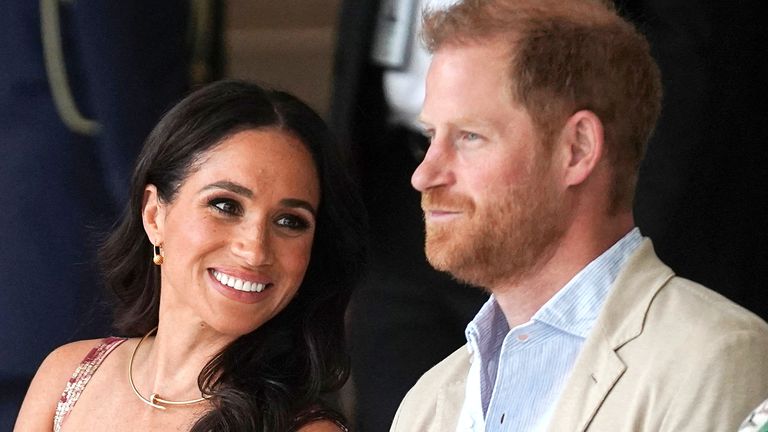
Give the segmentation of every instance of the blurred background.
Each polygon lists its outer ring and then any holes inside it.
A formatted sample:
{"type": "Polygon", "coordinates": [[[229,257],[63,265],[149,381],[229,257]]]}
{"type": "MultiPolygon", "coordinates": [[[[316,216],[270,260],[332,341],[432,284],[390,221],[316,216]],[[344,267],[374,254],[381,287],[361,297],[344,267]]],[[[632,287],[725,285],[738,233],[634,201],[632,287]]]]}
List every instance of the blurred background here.
{"type": "Polygon", "coordinates": [[[279,1],[257,0],[228,0],[225,7],[223,45],[227,63],[222,75],[228,77],[260,81],[288,90],[299,96],[327,118],[330,107],[333,57],[336,40],[336,27],[341,0],[283,0],[279,1]]]}
{"type": "MultiPolygon", "coordinates": [[[[121,212],[132,165],[146,135],[164,111],[195,86],[224,77],[252,80],[294,92],[329,120],[350,155],[371,215],[371,270],[355,296],[348,319],[354,378],[337,398],[358,431],[386,431],[401,397],[423,372],[463,343],[463,328],[486,297],[481,293],[458,284],[428,268],[421,250],[422,230],[417,194],[409,188],[409,176],[418,162],[421,143],[418,134],[395,121],[382,85],[387,69],[369,59],[380,10],[399,2],[388,0],[186,0],[111,2],[100,0],[0,0],[0,263],[0,389],[0,431],[10,430],[29,381],[45,355],[63,342],[109,335],[110,322],[95,263],[95,246],[121,212]]],[[[651,237],[660,256],[680,274],[715,289],[763,317],[768,317],[768,264],[765,203],[768,199],[766,105],[765,26],[756,0],[710,2],[702,0],[616,0],[618,8],[647,34],[662,71],[665,90],[664,110],[641,171],[635,219],[645,235],[651,237]]]]}

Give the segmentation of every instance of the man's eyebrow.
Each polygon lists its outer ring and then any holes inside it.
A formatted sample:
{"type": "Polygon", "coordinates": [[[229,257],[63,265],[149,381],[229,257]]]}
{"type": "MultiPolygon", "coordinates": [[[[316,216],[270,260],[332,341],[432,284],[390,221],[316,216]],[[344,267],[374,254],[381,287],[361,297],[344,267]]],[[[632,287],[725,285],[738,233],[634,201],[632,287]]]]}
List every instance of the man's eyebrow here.
{"type": "Polygon", "coordinates": [[[285,198],[280,201],[281,205],[288,207],[295,207],[304,209],[311,213],[313,217],[316,217],[316,211],[312,205],[308,202],[304,200],[293,198],[285,198]]]}
{"type": "MultiPolygon", "coordinates": [[[[473,117],[460,117],[450,121],[449,125],[456,127],[460,126],[477,127],[492,127],[494,123],[473,117]]],[[[434,127],[431,123],[420,116],[416,120],[417,124],[422,130],[426,130],[434,128],[434,127]]]]}
{"type": "Polygon", "coordinates": [[[239,195],[249,198],[253,198],[253,192],[249,189],[239,184],[229,181],[218,181],[207,185],[202,188],[201,191],[204,191],[212,189],[224,189],[232,192],[239,195]]]}

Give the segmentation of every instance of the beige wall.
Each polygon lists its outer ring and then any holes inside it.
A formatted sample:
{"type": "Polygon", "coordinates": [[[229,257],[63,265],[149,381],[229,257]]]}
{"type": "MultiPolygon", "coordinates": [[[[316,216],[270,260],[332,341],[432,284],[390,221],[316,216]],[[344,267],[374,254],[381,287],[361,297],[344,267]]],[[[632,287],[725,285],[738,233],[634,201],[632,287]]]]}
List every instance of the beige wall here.
{"type": "Polygon", "coordinates": [[[226,77],[252,80],[290,91],[300,97],[324,116],[327,114],[330,93],[332,62],[336,22],[340,0],[227,0],[226,7],[224,41],[227,54],[226,77]]]}

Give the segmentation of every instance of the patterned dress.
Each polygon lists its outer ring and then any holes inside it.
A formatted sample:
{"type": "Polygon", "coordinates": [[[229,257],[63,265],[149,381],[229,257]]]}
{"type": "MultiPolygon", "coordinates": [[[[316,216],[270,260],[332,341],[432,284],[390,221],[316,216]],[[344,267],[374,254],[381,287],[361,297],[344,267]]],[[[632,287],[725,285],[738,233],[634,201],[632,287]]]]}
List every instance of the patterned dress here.
{"type": "Polygon", "coordinates": [[[60,399],[58,402],[55,415],[53,428],[54,432],[59,432],[67,416],[71,411],[75,405],[84,389],[98,368],[112,351],[126,340],[125,338],[109,337],[101,341],[99,345],[95,347],[89,352],[76,369],[67,383],[60,399]]]}
{"type": "MultiPolygon", "coordinates": [[[[110,353],[121,344],[127,340],[126,338],[110,337],[104,339],[86,355],[69,379],[59,400],[54,418],[53,431],[60,432],[62,426],[68,415],[72,411],[82,392],[96,371],[110,353]]],[[[300,414],[295,420],[295,426],[300,427],[314,421],[327,420],[332,422],[338,426],[342,432],[349,432],[342,418],[338,416],[335,412],[326,410],[316,406],[300,414]]],[[[294,426],[291,430],[297,430],[294,426]]]]}

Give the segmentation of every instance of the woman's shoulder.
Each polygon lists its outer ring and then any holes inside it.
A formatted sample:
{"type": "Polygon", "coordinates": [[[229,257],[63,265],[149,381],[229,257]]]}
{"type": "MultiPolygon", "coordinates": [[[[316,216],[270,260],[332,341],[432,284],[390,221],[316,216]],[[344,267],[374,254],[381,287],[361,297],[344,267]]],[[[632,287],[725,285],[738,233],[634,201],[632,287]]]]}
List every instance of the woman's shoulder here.
{"type": "Polygon", "coordinates": [[[41,365],[40,370],[46,368],[53,370],[72,366],[76,367],[87,355],[93,348],[97,347],[103,343],[106,339],[87,339],[68,343],[57,348],[50,353],[45,359],[41,365]]]}
{"type": "Polygon", "coordinates": [[[60,382],[62,387],[59,391],[63,390],[63,386],[76,370],[78,366],[90,356],[95,350],[117,341],[122,341],[122,339],[114,338],[108,338],[104,339],[93,339],[77,341],[65,344],[57,348],[48,355],[42,363],[37,372],[36,377],[40,376],[41,379],[52,380],[55,382],[60,382]]]}
{"type": "Polygon", "coordinates": [[[33,382],[36,381],[43,381],[54,387],[58,382],[60,388],[59,393],[63,390],[64,386],[76,369],[83,361],[93,349],[103,344],[105,339],[91,339],[72,342],[61,346],[52,351],[44,360],[38,369],[33,382]]]}
{"type": "Polygon", "coordinates": [[[94,348],[98,347],[105,343],[106,339],[91,339],[72,342],[57,348],[46,357],[39,367],[29,387],[19,414],[16,426],[16,430],[36,430],[44,425],[50,430],[58,401],[61,397],[67,383],[78,367],[94,348]]]}

